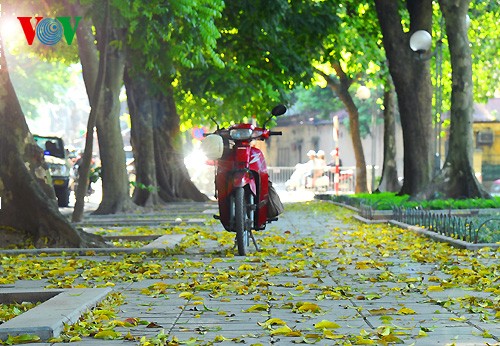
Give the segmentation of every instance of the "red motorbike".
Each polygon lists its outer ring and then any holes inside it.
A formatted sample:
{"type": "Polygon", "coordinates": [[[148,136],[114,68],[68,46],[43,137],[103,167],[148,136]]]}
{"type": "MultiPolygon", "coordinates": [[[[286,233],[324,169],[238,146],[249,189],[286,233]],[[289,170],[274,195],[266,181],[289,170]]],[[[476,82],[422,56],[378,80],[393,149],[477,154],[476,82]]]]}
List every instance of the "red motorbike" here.
{"type": "Polygon", "coordinates": [[[214,215],[222,224],[227,231],[235,232],[236,243],[239,255],[246,256],[251,239],[258,252],[259,248],[251,230],[263,230],[269,222],[277,220],[277,215],[270,215],[270,188],[271,188],[266,164],[262,151],[250,144],[255,140],[266,140],[272,135],[281,135],[282,133],[266,129],[266,125],[273,116],[280,116],[286,112],[286,107],[281,104],[273,108],[271,114],[262,127],[257,127],[251,124],[235,124],[226,129],[220,129],[217,123],[217,129],[213,134],[208,134],[203,142],[203,148],[209,159],[216,160],[215,186],[220,215],[214,215]]]}

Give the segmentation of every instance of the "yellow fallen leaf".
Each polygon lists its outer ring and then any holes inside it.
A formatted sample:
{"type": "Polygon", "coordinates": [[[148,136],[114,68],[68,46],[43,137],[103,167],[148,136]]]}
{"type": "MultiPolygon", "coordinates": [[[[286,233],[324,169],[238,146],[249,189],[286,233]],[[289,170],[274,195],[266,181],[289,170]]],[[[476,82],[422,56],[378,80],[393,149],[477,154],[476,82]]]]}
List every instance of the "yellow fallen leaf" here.
{"type": "Polygon", "coordinates": [[[442,291],[445,289],[441,286],[436,286],[432,285],[434,286],[428,286],[428,291],[442,291]]]}
{"type": "Polygon", "coordinates": [[[309,333],[303,336],[303,341],[309,344],[316,343],[322,339],[324,335],[318,334],[309,333]]]}
{"type": "Polygon", "coordinates": [[[417,337],[427,337],[428,335],[425,331],[421,329],[419,332],[417,337]]]}
{"type": "Polygon", "coordinates": [[[238,270],[241,271],[250,271],[254,270],[254,267],[252,265],[248,264],[243,264],[239,266],[238,270]]]}
{"type": "Polygon", "coordinates": [[[245,310],[243,311],[248,312],[265,311],[267,311],[269,307],[267,304],[256,304],[245,310]]]}
{"type": "Polygon", "coordinates": [[[292,330],[289,326],[285,325],[283,326],[278,328],[271,331],[270,334],[271,335],[286,335],[292,332],[292,330]]]}
{"type": "Polygon", "coordinates": [[[336,339],[340,339],[344,338],[345,335],[339,334],[334,334],[332,331],[328,330],[324,330],[323,333],[323,337],[327,339],[335,340],[336,339]]]}
{"type": "Polygon", "coordinates": [[[301,332],[299,331],[295,331],[286,325],[283,326],[273,330],[271,330],[270,335],[274,336],[275,335],[280,335],[284,336],[293,337],[301,336],[301,332]]]}
{"type": "Polygon", "coordinates": [[[117,332],[113,330],[103,330],[94,335],[94,338],[106,340],[112,340],[121,337],[121,333],[117,332]]]}
{"type": "Polygon", "coordinates": [[[306,302],[301,305],[301,306],[298,307],[298,311],[301,312],[310,312],[317,313],[321,311],[321,309],[317,304],[308,302],[306,302]]]}
{"type": "Polygon", "coordinates": [[[361,262],[357,262],[355,268],[357,269],[366,270],[364,269],[368,269],[370,268],[370,264],[369,266],[368,263],[364,261],[359,261],[361,262]]]}
{"type": "Polygon", "coordinates": [[[487,331],[484,331],[481,335],[482,337],[487,338],[491,338],[493,337],[492,334],[487,331]]]}
{"type": "Polygon", "coordinates": [[[374,340],[366,339],[361,336],[356,336],[356,338],[354,344],[357,345],[372,345],[377,343],[374,340]]]}
{"type": "Polygon", "coordinates": [[[286,325],[286,322],[282,320],[279,318],[271,318],[264,322],[258,322],[257,324],[264,327],[267,327],[275,325],[286,325]]]}
{"type": "Polygon", "coordinates": [[[189,299],[193,297],[195,295],[191,292],[181,292],[179,295],[180,299],[181,298],[189,299]]]}
{"type": "Polygon", "coordinates": [[[342,327],[338,324],[334,322],[326,320],[322,320],[322,321],[315,324],[314,327],[314,328],[319,329],[334,329],[342,327]]]}
{"type": "Polygon", "coordinates": [[[404,343],[401,339],[392,334],[388,334],[390,335],[382,336],[380,340],[384,342],[384,345],[389,343],[393,344],[395,343],[400,344],[404,343]]]}
{"type": "Polygon", "coordinates": [[[415,314],[416,312],[413,310],[409,308],[404,307],[402,308],[398,311],[398,314],[407,315],[415,314]]]}
{"type": "Polygon", "coordinates": [[[229,340],[231,339],[225,338],[225,337],[221,335],[217,335],[216,337],[215,335],[214,342],[216,342],[218,343],[229,340]]]}
{"type": "Polygon", "coordinates": [[[41,340],[39,336],[31,334],[21,334],[23,335],[14,336],[10,336],[10,334],[4,344],[5,345],[9,345],[25,343],[32,342],[37,342],[41,340]]]}
{"type": "Polygon", "coordinates": [[[450,321],[454,321],[461,322],[465,321],[468,319],[464,316],[462,316],[457,318],[453,317],[449,318],[450,321]]]}
{"type": "Polygon", "coordinates": [[[381,309],[377,309],[367,310],[373,315],[378,315],[393,314],[397,312],[398,311],[394,308],[379,308],[381,309]]]}
{"type": "Polygon", "coordinates": [[[439,277],[435,276],[430,276],[428,279],[429,282],[441,282],[441,279],[439,277]]]}

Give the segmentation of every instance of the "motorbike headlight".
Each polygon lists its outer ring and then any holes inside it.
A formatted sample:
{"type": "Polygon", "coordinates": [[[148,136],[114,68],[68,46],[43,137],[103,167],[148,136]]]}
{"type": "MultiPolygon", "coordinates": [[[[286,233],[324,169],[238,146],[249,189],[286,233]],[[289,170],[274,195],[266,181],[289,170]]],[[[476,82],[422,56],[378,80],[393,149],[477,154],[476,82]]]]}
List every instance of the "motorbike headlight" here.
{"type": "Polygon", "coordinates": [[[53,176],[66,176],[68,171],[66,166],[61,164],[50,164],[49,170],[50,168],[50,174],[53,176]]]}
{"type": "Polygon", "coordinates": [[[251,138],[253,131],[252,129],[232,129],[230,132],[230,137],[233,139],[238,140],[242,140],[251,138]]]}

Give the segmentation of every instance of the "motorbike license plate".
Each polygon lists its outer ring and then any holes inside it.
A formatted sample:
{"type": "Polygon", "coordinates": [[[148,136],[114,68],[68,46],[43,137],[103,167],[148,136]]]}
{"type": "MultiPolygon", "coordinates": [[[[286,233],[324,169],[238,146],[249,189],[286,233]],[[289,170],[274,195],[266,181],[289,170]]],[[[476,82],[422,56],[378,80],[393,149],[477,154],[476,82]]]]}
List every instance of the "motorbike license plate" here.
{"type": "Polygon", "coordinates": [[[64,185],[64,180],[60,179],[55,179],[54,181],[54,185],[64,185]]]}

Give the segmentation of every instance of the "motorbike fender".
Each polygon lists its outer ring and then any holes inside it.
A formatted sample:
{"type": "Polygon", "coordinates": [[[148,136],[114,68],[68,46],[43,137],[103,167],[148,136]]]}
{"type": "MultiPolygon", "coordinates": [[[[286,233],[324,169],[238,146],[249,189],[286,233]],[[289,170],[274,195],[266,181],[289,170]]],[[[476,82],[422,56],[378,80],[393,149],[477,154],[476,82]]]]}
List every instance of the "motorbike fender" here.
{"type": "Polygon", "coordinates": [[[233,176],[233,188],[239,187],[243,187],[247,185],[249,186],[253,194],[255,195],[257,194],[256,183],[254,178],[250,172],[246,172],[242,171],[243,172],[235,172],[233,176]]]}

